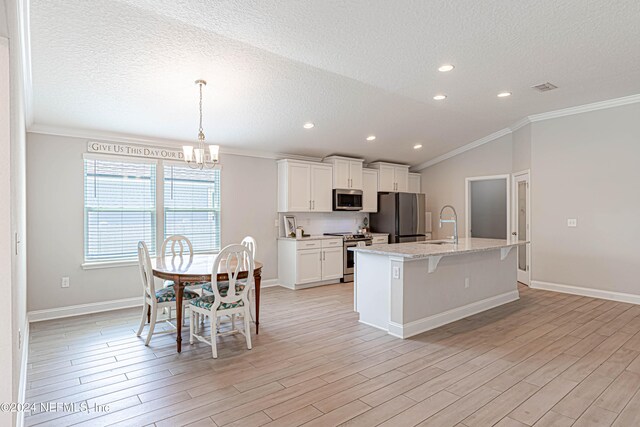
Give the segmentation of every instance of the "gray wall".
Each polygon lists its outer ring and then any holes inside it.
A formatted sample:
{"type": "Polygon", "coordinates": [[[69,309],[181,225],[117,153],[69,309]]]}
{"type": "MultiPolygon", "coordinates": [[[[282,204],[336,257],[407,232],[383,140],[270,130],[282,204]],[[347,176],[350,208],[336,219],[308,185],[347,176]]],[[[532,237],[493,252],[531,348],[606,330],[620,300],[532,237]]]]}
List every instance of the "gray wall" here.
{"type": "MultiPolygon", "coordinates": [[[[27,144],[27,166],[29,242],[28,261],[28,310],[31,311],[136,297],[142,295],[136,266],[87,270],[82,269],[83,257],[83,154],[86,150],[86,139],[62,137],[29,133],[27,144]],[[70,276],[70,288],[60,288],[60,281],[63,276],[70,276]]],[[[221,180],[222,204],[221,227],[222,245],[240,241],[246,235],[253,235],[258,243],[258,259],[264,263],[263,280],[277,278],[277,229],[273,223],[278,217],[276,210],[277,170],[275,160],[221,154],[222,170],[221,180]]]]}
{"type": "Polygon", "coordinates": [[[507,174],[512,172],[512,135],[510,134],[432,166],[422,171],[421,189],[427,196],[427,210],[432,212],[432,226],[434,238],[443,238],[452,235],[452,226],[447,224],[442,229],[438,229],[438,217],[440,210],[444,205],[449,204],[454,206],[458,215],[458,230],[459,236],[464,237],[466,232],[465,227],[465,179],[468,177],[507,174]]]}
{"type": "Polygon", "coordinates": [[[422,187],[427,193],[429,208],[433,213],[434,233],[436,237],[450,235],[450,230],[440,234],[437,225],[437,214],[442,204],[451,203],[458,209],[461,228],[460,235],[464,235],[464,179],[471,176],[490,175],[531,170],[531,220],[532,280],[609,291],[640,295],[637,273],[640,259],[637,243],[640,239],[640,169],[636,166],[640,155],[640,103],[535,122],[526,126],[509,135],[422,170],[422,187]],[[578,218],[577,228],[567,228],[568,218],[578,218]]]}
{"type": "Polygon", "coordinates": [[[637,164],[640,157],[640,103],[580,114],[534,123],[532,128],[531,185],[532,211],[532,268],[533,280],[640,295],[640,288],[638,280],[640,228],[640,169],[637,164]],[[567,228],[567,218],[578,218],[578,227],[567,228]]]}

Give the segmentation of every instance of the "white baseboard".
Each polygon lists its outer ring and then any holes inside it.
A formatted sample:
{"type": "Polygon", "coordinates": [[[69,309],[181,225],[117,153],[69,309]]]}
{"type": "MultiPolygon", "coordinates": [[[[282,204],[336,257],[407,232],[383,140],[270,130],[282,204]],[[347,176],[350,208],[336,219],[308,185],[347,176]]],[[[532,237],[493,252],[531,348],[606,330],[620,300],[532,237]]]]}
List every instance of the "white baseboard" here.
{"type": "Polygon", "coordinates": [[[530,287],[532,288],[552,291],[570,294],[590,297],[634,304],[640,304],[640,295],[609,291],[598,289],[588,288],[562,284],[532,280],[530,287]]]}
{"type": "Polygon", "coordinates": [[[277,279],[270,279],[261,281],[261,289],[265,288],[279,286],[283,286],[278,282],[280,281],[276,278],[277,279]]]}
{"type": "Polygon", "coordinates": [[[464,318],[519,299],[519,292],[515,290],[460,307],[449,310],[439,314],[404,324],[389,321],[388,333],[399,338],[405,339],[464,318]]]}
{"type": "MultiPolygon", "coordinates": [[[[134,297],[130,298],[85,304],[56,308],[32,311],[28,313],[29,322],[35,322],[77,316],[96,313],[127,308],[137,307],[141,306],[142,297],[134,297]]],[[[280,286],[278,279],[269,279],[261,282],[261,289],[276,286],[280,286]]]]}
{"type": "Polygon", "coordinates": [[[28,313],[29,322],[35,322],[82,315],[121,309],[141,306],[142,300],[142,296],[138,297],[85,304],[56,308],[32,311],[28,313]]]}
{"type": "MultiPolygon", "coordinates": [[[[27,315],[23,329],[21,358],[20,367],[20,372],[18,388],[18,394],[17,401],[20,403],[24,403],[26,398],[27,374],[28,357],[29,339],[29,319],[27,315]]],[[[22,427],[24,424],[25,411],[18,411],[16,415],[16,427],[22,427]]]]}

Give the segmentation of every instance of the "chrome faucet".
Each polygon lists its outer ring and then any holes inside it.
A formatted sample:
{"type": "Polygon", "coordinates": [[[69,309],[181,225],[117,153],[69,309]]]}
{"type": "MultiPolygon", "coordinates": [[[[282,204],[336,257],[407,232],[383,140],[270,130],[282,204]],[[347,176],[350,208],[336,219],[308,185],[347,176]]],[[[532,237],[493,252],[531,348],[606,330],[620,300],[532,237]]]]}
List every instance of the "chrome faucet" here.
{"type": "Polygon", "coordinates": [[[454,241],[454,244],[458,244],[457,218],[457,214],[455,209],[453,206],[449,205],[444,205],[446,206],[443,206],[440,212],[439,219],[439,228],[442,228],[443,223],[453,223],[454,225],[454,235],[452,236],[454,241]],[[447,220],[443,219],[443,213],[446,208],[450,208],[453,212],[453,218],[447,220]]]}

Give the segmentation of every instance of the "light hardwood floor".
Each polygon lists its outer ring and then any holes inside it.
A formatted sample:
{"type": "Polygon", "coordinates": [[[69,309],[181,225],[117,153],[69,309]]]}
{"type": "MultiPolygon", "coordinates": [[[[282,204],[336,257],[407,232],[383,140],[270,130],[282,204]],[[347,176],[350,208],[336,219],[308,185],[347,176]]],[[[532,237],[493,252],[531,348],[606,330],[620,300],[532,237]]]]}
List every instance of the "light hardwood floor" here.
{"type": "Polygon", "coordinates": [[[359,323],[353,309],[351,283],[296,291],[273,287],[263,290],[261,334],[253,337],[254,350],[246,350],[242,336],[223,337],[219,342],[219,360],[212,360],[210,348],[203,344],[189,345],[186,331],[182,355],[176,355],[174,335],[156,335],[148,348],[134,335],[140,311],[126,310],[31,324],[27,401],[32,402],[87,402],[90,412],[40,412],[27,416],[26,425],[217,426],[327,426],[344,424],[351,426],[570,426],[639,426],[640,416],[640,306],[536,290],[520,287],[522,299],[404,341],[359,323]],[[93,412],[94,405],[108,405],[108,412],[93,412]]]}

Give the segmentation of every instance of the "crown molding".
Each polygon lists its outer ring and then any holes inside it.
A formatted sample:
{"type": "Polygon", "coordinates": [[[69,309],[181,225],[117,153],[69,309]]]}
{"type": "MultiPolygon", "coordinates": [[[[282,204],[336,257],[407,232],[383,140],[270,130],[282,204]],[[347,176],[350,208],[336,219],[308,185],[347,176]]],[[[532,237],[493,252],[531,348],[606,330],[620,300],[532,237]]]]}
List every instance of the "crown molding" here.
{"type": "Polygon", "coordinates": [[[510,134],[531,123],[599,110],[622,106],[640,102],[640,94],[603,101],[537,114],[528,116],[516,122],[509,127],[501,130],[451,151],[420,164],[411,167],[411,171],[418,172],[443,161],[490,142],[504,135],[510,134]]]}
{"type": "Polygon", "coordinates": [[[505,128],[496,132],[451,151],[418,165],[411,167],[411,171],[414,172],[420,171],[443,161],[478,147],[495,140],[512,132],[509,128],[505,128]]]}
{"type": "MultiPolygon", "coordinates": [[[[195,141],[185,140],[172,140],[160,138],[150,138],[134,135],[111,132],[51,126],[34,124],[27,129],[28,133],[65,137],[112,142],[172,148],[180,147],[184,144],[193,144],[195,141]]],[[[249,157],[269,159],[291,159],[309,161],[320,162],[323,158],[291,154],[254,150],[240,149],[220,146],[220,154],[224,154],[249,157]]]]}
{"type": "Polygon", "coordinates": [[[527,117],[530,122],[535,122],[557,118],[572,115],[616,107],[632,104],[640,102],[640,94],[639,94],[629,96],[608,100],[568,108],[532,115],[527,117]]]}

